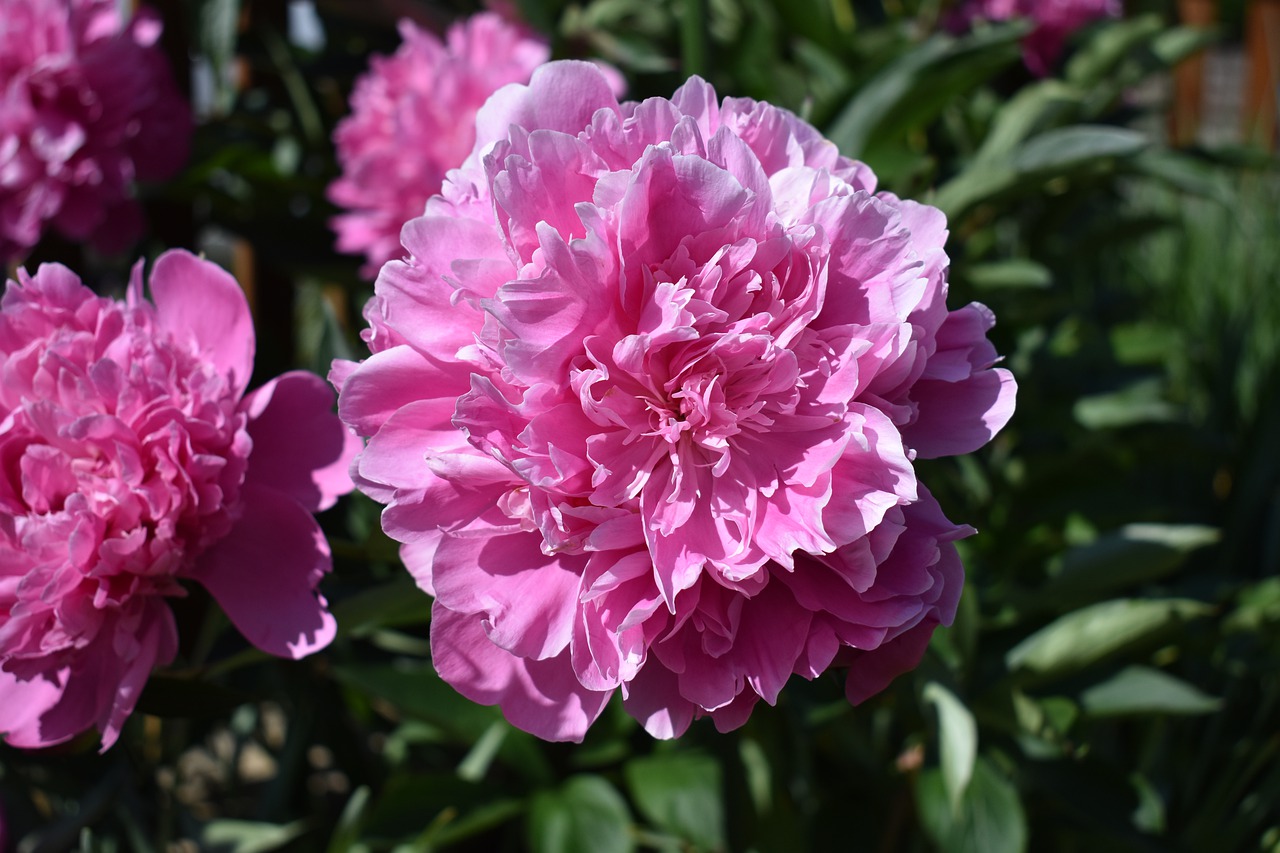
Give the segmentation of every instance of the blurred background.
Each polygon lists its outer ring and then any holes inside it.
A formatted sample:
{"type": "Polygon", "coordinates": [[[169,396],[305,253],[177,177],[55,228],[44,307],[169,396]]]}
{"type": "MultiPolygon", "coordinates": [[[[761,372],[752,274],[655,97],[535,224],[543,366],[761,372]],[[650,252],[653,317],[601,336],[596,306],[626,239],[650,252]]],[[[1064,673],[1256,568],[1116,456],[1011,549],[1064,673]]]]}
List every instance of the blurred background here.
{"type": "MultiPolygon", "coordinates": [[[[1021,386],[1014,421],[978,455],[919,463],[948,516],[980,530],[961,544],[968,580],[955,625],[938,631],[920,667],[856,709],[846,703],[838,674],[789,682],[776,707],[760,706],[743,728],[723,736],[702,720],[677,742],[655,742],[614,703],[580,745],[543,743],[455,693],[433,673],[427,642],[430,599],[416,591],[369,500],[353,495],[322,517],[337,563],[322,587],[338,618],[340,637],[327,651],[300,662],[275,661],[251,648],[197,591],[174,604],[185,644],[176,665],[154,676],[117,746],[99,755],[95,736],[34,753],[0,746],[0,835],[17,851],[718,851],[1280,851],[1280,161],[1276,159],[1280,16],[1278,0],[1137,0],[1073,20],[1056,52],[1033,54],[1042,2],[1013,17],[989,3],[952,6],[930,0],[518,0],[489,6],[549,43],[553,57],[599,58],[621,72],[630,98],[669,94],[695,72],[724,94],[763,98],[800,114],[879,175],[881,188],[942,207],[950,219],[951,306],[979,299],[999,317],[992,337],[1021,386]]],[[[402,0],[152,0],[164,23],[163,46],[197,117],[190,159],[175,180],[140,188],[150,228],[134,251],[110,256],[49,232],[23,262],[63,261],[105,290],[120,287],[135,256],[175,245],[199,250],[231,270],[249,293],[258,329],[260,377],[297,365],[325,375],[333,357],[360,358],[360,310],[373,289],[358,256],[336,252],[326,188],[340,173],[331,136],[372,56],[396,52],[401,17],[437,34],[482,8],[475,3],[402,0]]]]}

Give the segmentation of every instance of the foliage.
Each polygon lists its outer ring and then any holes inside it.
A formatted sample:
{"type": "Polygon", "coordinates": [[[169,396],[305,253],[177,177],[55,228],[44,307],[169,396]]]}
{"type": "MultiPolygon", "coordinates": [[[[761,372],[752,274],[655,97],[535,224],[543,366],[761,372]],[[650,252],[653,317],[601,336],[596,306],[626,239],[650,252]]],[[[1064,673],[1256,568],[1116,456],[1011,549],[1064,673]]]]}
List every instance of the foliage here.
{"type": "MultiPolygon", "coordinates": [[[[40,753],[0,750],[0,803],[18,849],[163,850],[181,840],[207,850],[737,850],[860,849],[889,851],[1280,850],[1280,448],[1280,290],[1280,173],[1274,160],[1252,152],[1170,150],[1151,129],[1160,123],[1129,94],[1204,44],[1204,37],[1148,15],[1102,24],[1080,35],[1059,74],[1033,81],[1019,66],[1019,23],[957,35],[936,34],[938,4],[841,0],[523,0],[520,12],[552,39],[555,56],[600,55],[626,73],[634,96],[669,93],[688,72],[704,73],[721,92],[763,97],[807,115],[849,154],[868,160],[890,190],[940,205],[951,218],[952,304],[981,299],[1000,317],[993,335],[1021,385],[1012,425],[977,457],[922,464],[945,511],[981,529],[962,544],[968,582],[955,625],[939,631],[921,667],[857,709],[847,706],[837,676],[789,683],[779,701],[727,736],[700,722],[679,742],[654,742],[614,706],[579,745],[544,744],[459,696],[433,673],[425,637],[430,604],[405,575],[369,501],[351,497],[325,518],[338,568],[325,585],[341,636],[324,655],[288,665],[248,651],[198,593],[181,602],[182,665],[152,680],[119,745],[101,756],[85,741],[40,753]]],[[[294,363],[324,372],[330,358],[361,351],[352,331],[368,290],[354,258],[334,254],[323,188],[335,173],[328,136],[370,51],[394,50],[394,29],[356,3],[318,2],[329,41],[318,51],[291,45],[273,4],[194,0],[166,5],[217,84],[186,172],[148,197],[153,244],[199,246],[219,260],[251,252],[263,376],[294,363]]],[[[64,257],[120,281],[123,262],[50,241],[29,262],[64,257]]],[[[421,5],[436,23],[468,10],[460,4],[421,5]]]]}

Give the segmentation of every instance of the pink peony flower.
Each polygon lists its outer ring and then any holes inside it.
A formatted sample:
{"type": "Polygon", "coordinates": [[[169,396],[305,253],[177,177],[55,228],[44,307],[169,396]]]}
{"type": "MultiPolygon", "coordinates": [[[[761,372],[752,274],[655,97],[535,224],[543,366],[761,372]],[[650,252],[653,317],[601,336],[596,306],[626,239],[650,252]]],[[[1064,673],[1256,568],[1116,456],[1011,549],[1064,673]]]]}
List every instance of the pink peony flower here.
{"type": "Polygon", "coordinates": [[[392,57],[373,57],[370,71],[357,80],[351,99],[352,113],[339,124],[334,135],[342,175],[328,188],[329,199],[351,212],[333,218],[340,252],[364,253],[368,261],[361,272],[372,279],[384,261],[401,256],[400,231],[405,222],[422,214],[427,200],[439,191],[447,171],[460,165],[475,145],[475,115],[489,96],[504,84],[527,81],[534,69],[549,58],[548,47],[492,13],[482,13],[449,28],[445,43],[406,19],[399,24],[403,43],[392,57]]]}
{"type": "Polygon", "coordinates": [[[478,115],[478,148],[403,232],[410,258],[384,265],[367,309],[369,360],[334,364],[341,417],[370,441],[352,469],[359,488],[387,506],[381,519],[422,588],[435,596],[431,633],[434,663],[444,678],[475,702],[500,705],[512,723],[547,739],[579,739],[614,692],[655,737],[679,736],[696,716],[711,716],[722,731],[741,725],[759,699],[772,703],[791,674],[811,679],[833,665],[848,666],[847,696],[858,703],[917,662],[935,626],[952,620],[963,574],[952,542],[973,531],[949,522],[915,474],[913,459],[972,452],[1011,417],[1016,386],[985,336],[995,319],[981,304],[947,311],[944,215],[932,208],[874,191],[875,176],[789,112],[747,99],[718,100],[710,85],[693,77],[672,98],[620,104],[592,65],[569,62],[540,67],[529,85],[500,89],[478,115]]]}
{"type": "Polygon", "coordinates": [[[1028,18],[1034,22],[1034,29],[1024,39],[1022,44],[1024,61],[1030,71],[1039,76],[1047,76],[1060,58],[1069,36],[1087,24],[1105,17],[1119,17],[1123,12],[1122,4],[1117,0],[965,0],[953,12],[950,21],[951,29],[961,31],[970,27],[975,20],[1002,21],[1018,18],[1028,18]]]}
{"type": "Polygon", "coordinates": [[[164,180],[178,171],[186,159],[191,127],[189,110],[179,94],[157,42],[161,29],[158,17],[144,9],[126,23],[121,18],[116,0],[0,0],[0,263],[23,256],[50,225],[72,240],[92,240],[102,251],[123,251],[142,231],[142,211],[132,195],[134,180],[164,180]]]}
{"type": "Polygon", "coordinates": [[[0,730],[12,746],[37,747],[58,743],[96,725],[102,732],[104,749],[113,743],[153,667],[171,662],[178,646],[175,621],[164,599],[184,594],[183,580],[202,583],[249,641],[269,653],[297,659],[328,644],[336,626],[315,586],[331,565],[327,544],[311,513],[326,508],[352,486],[346,470],[359,444],[331,413],[332,391],[312,373],[288,372],[245,396],[256,345],[246,300],[233,278],[213,264],[176,250],[157,259],[149,282],[154,305],[144,299],[140,262],[123,302],[97,297],[61,265],[46,265],[9,283],[0,304],[0,416],[0,730]]]}

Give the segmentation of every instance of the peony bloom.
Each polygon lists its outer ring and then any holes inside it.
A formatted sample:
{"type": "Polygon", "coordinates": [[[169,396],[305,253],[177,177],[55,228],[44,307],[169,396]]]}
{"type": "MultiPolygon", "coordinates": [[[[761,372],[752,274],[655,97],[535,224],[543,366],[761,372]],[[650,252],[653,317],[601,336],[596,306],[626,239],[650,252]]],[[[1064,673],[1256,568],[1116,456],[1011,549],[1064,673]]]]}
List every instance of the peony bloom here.
{"type": "Polygon", "coordinates": [[[135,180],[161,180],[175,174],[185,161],[191,128],[189,111],[178,92],[157,42],[162,27],[155,15],[144,10],[125,23],[121,18],[116,0],[0,0],[0,264],[20,257],[38,241],[46,227],[52,226],[71,240],[90,240],[103,251],[123,251],[142,231],[142,211],[131,194],[135,180]]]}
{"type": "Polygon", "coordinates": [[[202,583],[249,641],[269,653],[297,659],[330,642],[336,626],[315,586],[331,565],[327,544],[311,513],[326,508],[352,486],[346,470],[358,444],[331,412],[333,393],[316,375],[288,372],[245,396],[256,346],[246,300],[234,279],[213,264],[176,250],[157,259],[149,282],[153,304],[143,297],[141,264],[136,266],[124,302],[97,297],[61,265],[42,265],[33,277],[22,271],[0,299],[0,351],[3,355],[0,409],[0,730],[11,745],[33,748],[58,743],[94,726],[102,731],[104,749],[113,743],[153,667],[171,662],[178,646],[175,620],[164,599],[184,594],[183,580],[202,583]]]}
{"type": "Polygon", "coordinates": [[[439,191],[447,171],[460,165],[475,145],[474,115],[492,93],[507,83],[527,82],[534,68],[546,61],[550,51],[545,43],[530,37],[493,13],[482,13],[449,28],[445,43],[406,19],[399,24],[403,43],[392,57],[373,57],[371,70],[358,80],[351,98],[352,113],[339,124],[334,135],[342,175],[328,188],[329,199],[351,212],[333,218],[339,251],[366,254],[363,274],[372,278],[385,261],[401,256],[400,231],[405,222],[422,214],[427,200],[439,191]]]}
{"type": "Polygon", "coordinates": [[[939,210],[874,191],[875,176],[792,114],[762,102],[718,98],[708,83],[693,77],[671,98],[618,104],[603,76],[590,64],[566,62],[540,67],[528,86],[506,86],[479,112],[477,150],[403,233],[410,258],[384,265],[367,309],[369,360],[334,364],[341,417],[370,441],[352,468],[358,487],[387,506],[381,519],[420,586],[435,597],[431,634],[434,663],[444,678],[475,702],[500,705],[513,724],[548,739],[579,739],[615,690],[653,736],[677,737],[695,716],[711,716],[722,731],[741,725],[759,699],[772,704],[791,674],[811,679],[833,665],[848,667],[847,696],[858,703],[917,662],[935,626],[951,621],[962,586],[962,569],[952,542],[972,531],[948,521],[916,475],[912,460],[970,452],[987,442],[1012,414],[1015,386],[985,336],[995,319],[982,305],[946,309],[945,217],[939,210]]]}
{"type": "Polygon", "coordinates": [[[1018,18],[1026,18],[1034,21],[1034,28],[1024,39],[1022,45],[1024,61],[1030,71],[1038,76],[1048,75],[1059,59],[1070,35],[1087,24],[1105,17],[1119,17],[1123,11],[1122,4],[1117,0],[965,0],[952,13],[950,21],[951,28],[957,31],[967,29],[977,20],[1002,21],[1018,18]]]}

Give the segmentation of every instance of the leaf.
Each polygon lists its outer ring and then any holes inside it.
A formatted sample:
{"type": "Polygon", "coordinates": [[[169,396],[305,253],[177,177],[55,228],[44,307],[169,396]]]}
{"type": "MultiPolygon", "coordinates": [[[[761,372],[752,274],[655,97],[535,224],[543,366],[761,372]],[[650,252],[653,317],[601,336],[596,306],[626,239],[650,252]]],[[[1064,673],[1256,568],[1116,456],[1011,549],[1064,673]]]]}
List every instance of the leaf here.
{"type": "Polygon", "coordinates": [[[473,743],[501,716],[497,708],[475,704],[459,694],[439,677],[429,662],[401,662],[393,664],[340,665],[333,668],[332,673],[338,681],[367,695],[390,704],[402,713],[430,723],[447,732],[457,741],[473,743]]]}
{"type": "Polygon", "coordinates": [[[529,821],[530,848],[537,853],[629,853],[634,847],[631,833],[632,821],[625,800],[611,784],[601,777],[592,775],[579,775],[569,779],[561,788],[536,794],[530,806],[529,821]]]}
{"type": "Polygon", "coordinates": [[[305,821],[297,821],[282,825],[272,823],[227,819],[218,819],[205,825],[201,834],[201,849],[217,853],[265,853],[279,849],[301,835],[306,829],[305,821]]]}
{"type": "Polygon", "coordinates": [[[241,0],[205,0],[200,7],[198,29],[200,46],[211,67],[214,86],[214,99],[217,112],[222,113],[229,111],[235,95],[228,70],[235,57],[240,19],[241,0]]]}
{"type": "Polygon", "coordinates": [[[1013,156],[1013,168],[1021,174],[1047,173],[1060,174],[1101,159],[1131,156],[1147,146],[1148,138],[1138,131],[1102,125],[1076,125],[1047,131],[1031,139],[1013,156]]]}
{"type": "Polygon", "coordinates": [[[1027,30],[1021,23],[992,27],[958,39],[939,34],[903,54],[861,88],[827,130],[827,135],[847,157],[864,157],[874,147],[894,144],[902,133],[911,128],[922,126],[933,118],[949,103],[1016,59],[1018,55],[1017,42],[1027,30]]]}
{"type": "Polygon", "coordinates": [[[1015,190],[1036,190],[1049,179],[1094,169],[1115,159],[1134,156],[1148,144],[1145,136],[1137,131],[1101,125],[1076,125],[1047,131],[1031,138],[1001,159],[975,160],[938,190],[933,202],[952,219],[981,201],[1015,190]]]}
{"type": "Polygon", "coordinates": [[[1007,653],[1005,659],[1008,670],[1038,675],[1059,675],[1079,671],[1152,638],[1183,621],[1207,614],[1211,609],[1207,604],[1189,599],[1117,599],[1103,602],[1068,613],[1026,638],[1007,653]]]}
{"type": "Polygon", "coordinates": [[[1182,26],[1169,29],[1162,32],[1154,38],[1151,44],[1151,52],[1164,66],[1172,68],[1186,58],[1216,43],[1222,39],[1221,29],[1182,26]]]}
{"type": "Polygon", "coordinates": [[[944,784],[953,814],[958,815],[965,792],[972,778],[977,752],[977,727],[972,713],[953,693],[937,682],[930,681],[924,688],[922,695],[924,700],[937,708],[939,720],[940,760],[944,784]]]}
{"type": "Polygon", "coordinates": [[[720,765],[711,756],[691,752],[671,752],[633,759],[625,766],[624,771],[629,790],[642,815],[656,826],[707,850],[726,849],[726,841],[720,765]]]}
{"type": "Polygon", "coordinates": [[[1011,289],[1039,289],[1051,287],[1053,279],[1051,271],[1043,265],[1028,259],[1011,259],[1009,260],[970,265],[957,272],[957,278],[961,277],[975,288],[988,289],[1006,288],[1011,289]]]}
{"type": "Polygon", "coordinates": [[[1137,424],[1173,422],[1178,419],[1179,409],[1163,398],[1163,384],[1158,377],[1134,382],[1120,390],[1079,398],[1073,408],[1073,414],[1078,423],[1090,429],[1100,429],[1124,427],[1137,424]]]}
{"type": "Polygon", "coordinates": [[[362,785],[353,792],[345,805],[329,841],[328,853],[344,853],[353,849],[359,837],[360,828],[371,801],[371,789],[367,786],[362,785]]]}
{"type": "Polygon", "coordinates": [[[975,762],[972,781],[966,790],[957,812],[949,808],[942,773],[936,770],[925,770],[917,777],[916,794],[922,826],[943,853],[1020,853],[1027,848],[1027,827],[1026,818],[1016,788],[983,757],[975,762]]]}
{"type": "Polygon", "coordinates": [[[1075,88],[1055,79],[1046,79],[1023,88],[998,111],[991,129],[975,157],[977,163],[997,163],[1005,160],[1029,136],[1040,130],[1068,111],[1069,107],[1079,107],[1081,100],[1080,92],[1075,88]]]}
{"type": "Polygon", "coordinates": [[[1072,56],[1065,69],[1065,79],[1085,90],[1109,80],[1118,65],[1130,57],[1143,43],[1148,43],[1165,28],[1160,15],[1150,14],[1119,21],[1104,27],[1090,39],[1072,56]]]}
{"type": "Polygon", "coordinates": [[[365,637],[380,628],[409,625],[426,625],[430,620],[431,599],[420,590],[407,573],[401,573],[392,580],[364,590],[341,600],[334,605],[333,612],[342,633],[354,637],[365,637]]]}
{"type": "Polygon", "coordinates": [[[1193,685],[1159,670],[1142,666],[1132,666],[1126,668],[1111,678],[1082,692],[1080,699],[1086,713],[1093,718],[1135,715],[1158,714],[1193,715],[1211,713],[1221,709],[1222,701],[1205,693],[1193,685]]]}
{"type": "Polygon", "coordinates": [[[1100,537],[1089,544],[1069,550],[1060,559],[1053,576],[1039,592],[1040,597],[1051,600],[1070,600],[1079,596],[1117,590],[1168,576],[1178,569],[1192,552],[1217,542],[1221,534],[1216,528],[1200,525],[1132,524],[1100,537]]]}

